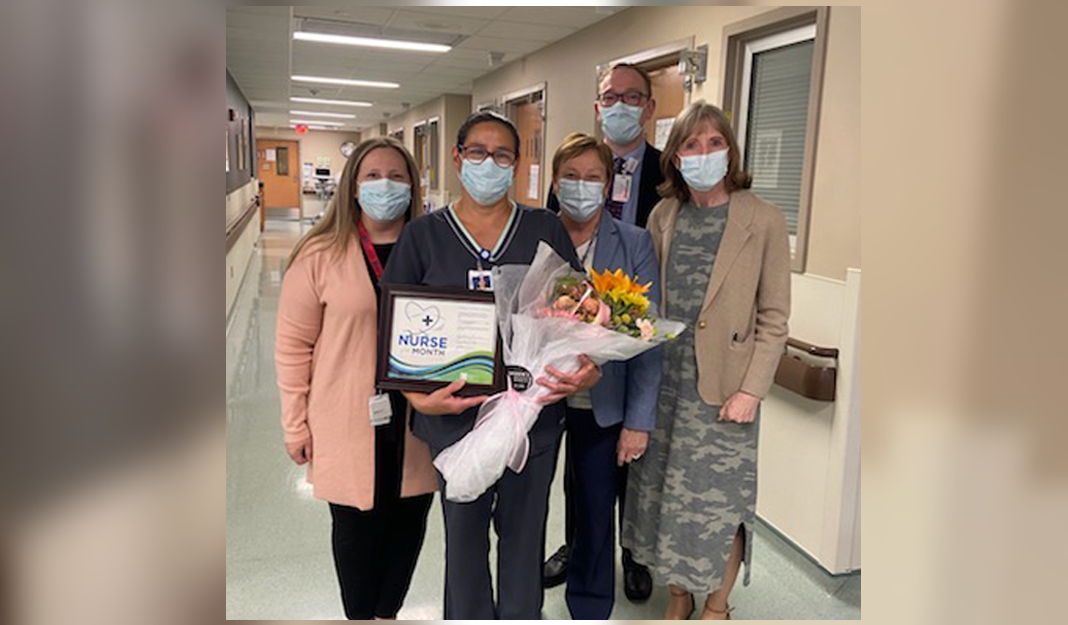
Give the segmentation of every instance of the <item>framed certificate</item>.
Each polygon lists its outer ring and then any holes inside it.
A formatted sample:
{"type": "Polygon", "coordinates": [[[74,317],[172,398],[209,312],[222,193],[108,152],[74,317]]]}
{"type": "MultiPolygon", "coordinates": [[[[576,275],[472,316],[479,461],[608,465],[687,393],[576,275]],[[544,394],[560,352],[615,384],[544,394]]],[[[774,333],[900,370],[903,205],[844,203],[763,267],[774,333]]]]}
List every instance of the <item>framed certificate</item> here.
{"type": "Polygon", "coordinates": [[[468,381],[459,394],[467,395],[490,394],[505,388],[505,369],[502,357],[493,292],[405,285],[388,285],[383,288],[380,304],[376,385],[381,389],[409,390],[431,392],[462,377],[468,381]]]}

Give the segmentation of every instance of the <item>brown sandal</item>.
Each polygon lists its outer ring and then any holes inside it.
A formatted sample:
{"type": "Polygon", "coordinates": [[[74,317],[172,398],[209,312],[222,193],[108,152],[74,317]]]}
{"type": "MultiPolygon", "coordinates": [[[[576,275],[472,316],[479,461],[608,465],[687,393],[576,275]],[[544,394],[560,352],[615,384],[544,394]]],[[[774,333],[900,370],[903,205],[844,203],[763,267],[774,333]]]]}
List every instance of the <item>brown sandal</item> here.
{"type": "Polygon", "coordinates": [[[731,613],[735,609],[728,604],[725,610],[716,610],[710,606],[708,601],[706,600],[701,618],[701,620],[732,620],[731,613]],[[721,619],[719,615],[723,615],[721,619]]]}
{"type": "Polygon", "coordinates": [[[685,591],[676,593],[675,589],[669,586],[669,591],[672,598],[688,597],[690,606],[688,610],[684,612],[679,612],[673,613],[672,608],[674,602],[669,602],[668,609],[664,616],[663,620],[689,620],[696,608],[694,597],[692,593],[685,591]]]}

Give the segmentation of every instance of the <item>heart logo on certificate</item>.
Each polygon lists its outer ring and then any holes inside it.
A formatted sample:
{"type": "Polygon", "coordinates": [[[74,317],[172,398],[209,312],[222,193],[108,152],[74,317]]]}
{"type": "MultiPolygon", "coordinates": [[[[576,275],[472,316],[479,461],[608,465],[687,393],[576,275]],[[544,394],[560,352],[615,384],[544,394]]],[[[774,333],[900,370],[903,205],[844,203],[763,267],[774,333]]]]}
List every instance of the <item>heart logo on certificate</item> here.
{"type": "Polygon", "coordinates": [[[428,332],[436,327],[440,321],[440,310],[435,306],[429,306],[425,307],[421,306],[416,302],[412,301],[407,303],[405,307],[405,314],[409,322],[409,326],[413,333],[419,334],[428,332]]]}

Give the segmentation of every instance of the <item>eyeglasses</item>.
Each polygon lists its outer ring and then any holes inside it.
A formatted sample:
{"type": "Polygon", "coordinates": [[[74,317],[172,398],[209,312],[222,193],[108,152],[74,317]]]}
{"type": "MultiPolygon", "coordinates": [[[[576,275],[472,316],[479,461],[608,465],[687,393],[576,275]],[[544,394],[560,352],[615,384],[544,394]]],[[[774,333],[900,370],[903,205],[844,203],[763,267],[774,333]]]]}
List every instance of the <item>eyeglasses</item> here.
{"type": "Polygon", "coordinates": [[[481,146],[460,146],[459,149],[464,158],[475,163],[482,163],[487,157],[492,155],[494,162],[501,167],[510,167],[516,162],[516,155],[512,152],[508,150],[499,149],[492,152],[481,146]]]}
{"type": "Polygon", "coordinates": [[[650,95],[639,91],[630,90],[622,94],[609,91],[599,94],[597,101],[602,105],[608,107],[612,106],[621,100],[626,104],[632,106],[641,106],[650,95]]]}

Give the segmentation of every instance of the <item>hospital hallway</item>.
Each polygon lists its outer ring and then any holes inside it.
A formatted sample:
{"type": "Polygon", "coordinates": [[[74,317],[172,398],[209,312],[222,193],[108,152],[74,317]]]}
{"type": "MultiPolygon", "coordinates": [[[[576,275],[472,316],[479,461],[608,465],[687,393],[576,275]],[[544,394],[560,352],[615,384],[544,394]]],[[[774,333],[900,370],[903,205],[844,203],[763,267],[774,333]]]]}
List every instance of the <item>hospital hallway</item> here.
{"type": "MultiPolygon", "coordinates": [[[[284,261],[296,240],[310,225],[306,222],[267,218],[228,324],[226,342],[227,392],[226,613],[227,619],[344,619],[330,546],[330,515],[326,502],[314,499],[303,468],[294,464],[284,452],[273,357],[275,322],[284,261]]],[[[861,574],[830,576],[763,524],[757,524],[751,586],[737,585],[731,597],[735,619],[860,619],[861,574]]],[[[440,506],[435,495],[424,545],[400,619],[433,620],[442,618],[444,571],[444,533],[440,506]]],[[[624,597],[621,565],[617,556],[615,619],[661,619],[668,602],[668,589],[658,586],[645,604],[633,604],[624,597]]],[[[562,457],[551,493],[547,548],[550,554],[562,543],[564,533],[562,457]]],[[[546,590],[543,617],[549,619],[569,619],[563,585],[546,590]]]]}

